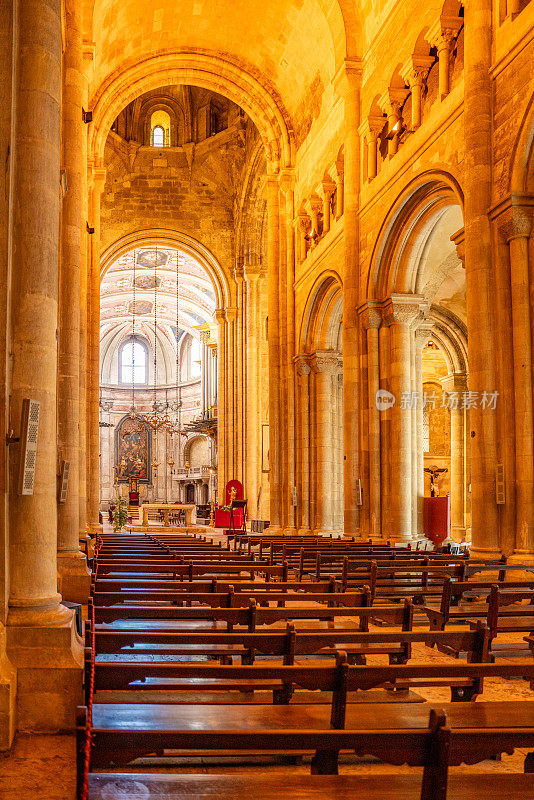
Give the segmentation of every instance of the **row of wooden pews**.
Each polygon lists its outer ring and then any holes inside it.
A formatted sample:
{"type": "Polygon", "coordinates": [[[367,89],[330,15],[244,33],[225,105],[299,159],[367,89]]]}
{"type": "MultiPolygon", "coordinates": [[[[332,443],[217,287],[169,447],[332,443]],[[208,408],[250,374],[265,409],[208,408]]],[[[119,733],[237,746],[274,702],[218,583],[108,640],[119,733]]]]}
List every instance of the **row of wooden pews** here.
{"type": "MultiPolygon", "coordinates": [[[[211,542],[203,536],[134,533],[101,535],[96,548],[86,636],[85,703],[78,713],[78,800],[113,800],[121,798],[239,798],[254,792],[259,799],[282,793],[288,798],[421,798],[425,800],[480,798],[492,789],[505,797],[534,798],[533,760],[527,755],[525,773],[449,774],[449,766],[472,764],[522,748],[534,748],[534,702],[490,702],[483,699],[485,678],[534,680],[532,657],[515,664],[491,660],[492,633],[483,617],[472,617],[461,627],[428,625],[429,608],[419,603],[418,586],[435,562],[426,552],[428,563],[420,564],[421,552],[403,553],[401,562],[392,548],[352,545],[341,554],[355,569],[347,574],[301,575],[286,551],[211,542]],[[242,766],[240,774],[177,774],[164,765],[179,759],[247,757],[255,753],[280,758],[311,756],[310,775],[260,774],[242,766]],[[422,772],[383,776],[337,774],[350,753],[422,768],[422,772]],[[452,702],[436,705],[425,701],[419,692],[438,687],[450,688],[452,702]],[[417,660],[413,654],[419,644],[438,648],[444,655],[440,664],[417,660]],[[384,557],[391,556],[384,578],[392,584],[390,596],[379,572],[384,557]],[[368,563],[375,573],[374,591],[368,583],[368,563]],[[414,615],[427,624],[414,627],[414,615]],[[387,663],[367,663],[376,656],[387,663]]],[[[467,576],[455,558],[436,558],[441,590],[467,576]]],[[[523,587],[515,587],[516,595],[504,609],[524,607],[523,587]]],[[[324,555],[321,541],[317,541],[317,553],[324,555]]],[[[498,593],[511,592],[501,582],[498,593]]]]}

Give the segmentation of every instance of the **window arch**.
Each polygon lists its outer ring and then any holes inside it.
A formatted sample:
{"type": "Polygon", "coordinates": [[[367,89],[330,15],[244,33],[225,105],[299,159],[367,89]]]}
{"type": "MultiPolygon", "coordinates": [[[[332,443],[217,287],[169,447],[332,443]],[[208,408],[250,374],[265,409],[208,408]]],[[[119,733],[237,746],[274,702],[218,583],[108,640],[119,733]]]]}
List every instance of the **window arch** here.
{"type": "Polygon", "coordinates": [[[171,134],[171,119],[169,114],[163,110],[157,110],[152,113],[150,120],[150,142],[152,147],[165,147],[170,146],[171,134]]]}
{"type": "Polygon", "coordinates": [[[119,352],[119,383],[130,385],[146,385],[148,381],[148,348],[143,342],[137,339],[130,339],[123,343],[119,352]]]}

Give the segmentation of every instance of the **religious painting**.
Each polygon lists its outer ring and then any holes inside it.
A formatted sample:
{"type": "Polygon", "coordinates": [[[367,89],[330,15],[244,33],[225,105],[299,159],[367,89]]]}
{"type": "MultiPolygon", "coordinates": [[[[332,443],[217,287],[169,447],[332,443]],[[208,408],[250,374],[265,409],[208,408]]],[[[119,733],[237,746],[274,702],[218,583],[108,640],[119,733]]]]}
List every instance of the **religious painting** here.
{"type": "Polygon", "coordinates": [[[118,468],[118,479],[120,483],[129,483],[132,478],[145,484],[150,482],[151,448],[151,432],[149,427],[139,418],[132,419],[127,415],[117,426],[115,434],[115,450],[116,464],[118,468]]]}

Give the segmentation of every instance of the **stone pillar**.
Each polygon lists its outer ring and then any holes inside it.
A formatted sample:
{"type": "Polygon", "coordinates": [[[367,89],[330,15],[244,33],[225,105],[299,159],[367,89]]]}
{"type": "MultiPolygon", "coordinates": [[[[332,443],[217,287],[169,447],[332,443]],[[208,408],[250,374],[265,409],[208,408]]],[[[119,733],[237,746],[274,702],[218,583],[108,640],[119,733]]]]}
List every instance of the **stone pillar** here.
{"type": "Polygon", "coordinates": [[[311,445],[310,436],[310,395],[311,391],[310,382],[311,367],[309,363],[309,355],[299,355],[296,360],[296,367],[298,386],[297,400],[298,442],[298,499],[299,516],[298,525],[298,534],[307,535],[311,533],[310,512],[310,449],[311,445]]]}
{"type": "Polygon", "coordinates": [[[403,80],[409,85],[411,90],[412,108],[411,130],[415,131],[421,124],[422,91],[428,72],[434,61],[430,56],[418,56],[414,54],[406,63],[401,72],[403,80]]]}
{"type": "Polygon", "coordinates": [[[227,352],[226,356],[227,372],[227,407],[226,428],[228,445],[227,454],[227,471],[229,479],[239,479],[237,467],[236,430],[237,392],[237,370],[235,346],[236,332],[237,309],[234,307],[228,307],[225,312],[227,324],[227,352]]]}
{"type": "Polygon", "coordinates": [[[88,354],[88,373],[86,410],[87,430],[87,498],[89,526],[98,529],[100,476],[99,471],[99,455],[100,449],[99,432],[100,334],[100,218],[101,196],[106,181],[106,169],[94,167],[91,175],[92,179],[90,205],[91,226],[94,231],[91,235],[91,262],[89,271],[88,354]]]}
{"type": "Polygon", "coordinates": [[[377,302],[369,300],[358,309],[366,333],[367,345],[368,397],[368,424],[369,478],[369,534],[374,541],[381,537],[381,465],[380,442],[380,420],[377,405],[377,393],[380,387],[379,331],[382,321],[382,316],[377,302]]]}
{"type": "Polygon", "coordinates": [[[313,411],[315,418],[315,444],[316,482],[312,489],[315,494],[315,504],[316,514],[314,522],[314,533],[331,533],[334,529],[334,488],[333,484],[334,468],[335,442],[333,423],[333,412],[335,401],[333,378],[337,376],[341,365],[340,356],[332,351],[318,351],[311,357],[311,367],[314,374],[315,386],[315,406],[313,411]]]}
{"type": "MultiPolygon", "coordinates": [[[[451,471],[450,475],[451,495],[451,537],[453,541],[459,542],[465,541],[466,533],[466,492],[467,488],[465,454],[466,420],[466,409],[462,407],[462,403],[458,402],[457,408],[453,403],[450,410],[451,420],[451,471]]],[[[452,373],[441,380],[443,391],[449,394],[456,392],[460,398],[468,390],[467,377],[464,373],[452,373]]]]}
{"type": "Polygon", "coordinates": [[[405,402],[411,395],[412,325],[420,314],[423,298],[416,295],[405,295],[395,294],[384,303],[383,322],[389,327],[390,341],[390,381],[391,391],[395,398],[395,403],[391,410],[390,491],[389,500],[391,523],[390,539],[401,541],[406,541],[412,539],[412,418],[411,403],[405,402]]]}
{"type": "Polygon", "coordinates": [[[335,165],[335,170],[334,179],[336,186],[336,199],[335,218],[338,219],[343,215],[344,211],[344,163],[340,158],[335,165]]]}
{"type": "MultiPolygon", "coordinates": [[[[475,0],[465,5],[464,98],[465,160],[464,187],[466,292],[468,331],[469,380],[470,390],[479,393],[497,391],[495,359],[496,352],[495,317],[493,306],[494,286],[490,227],[487,211],[491,204],[492,176],[492,143],[491,130],[492,108],[492,91],[489,71],[492,63],[491,46],[492,15],[491,0],[475,0]]],[[[471,554],[475,557],[496,558],[500,557],[499,522],[495,493],[495,474],[497,462],[497,412],[477,407],[470,411],[471,435],[472,540],[471,554]]]]}
{"type": "Polygon", "coordinates": [[[80,157],[83,133],[82,106],[82,44],[81,11],[77,0],[67,0],[65,7],[66,39],[63,60],[62,137],[62,161],[66,176],[66,192],[63,198],[63,211],[61,223],[61,250],[59,288],[58,400],[58,440],[60,459],[70,463],[69,478],[66,501],[58,504],[58,588],[66,600],[86,603],[89,595],[90,576],[85,557],[80,551],[79,543],[80,529],[79,504],[79,428],[80,367],[81,277],[82,171],[86,168],[80,157]]]}
{"type": "Polygon", "coordinates": [[[75,632],[72,611],[65,608],[57,591],[56,408],[57,343],[56,338],[58,314],[57,271],[58,265],[61,73],[61,3],[57,0],[29,0],[19,5],[18,56],[14,174],[16,196],[13,224],[13,246],[17,264],[13,277],[11,305],[12,327],[12,384],[11,417],[18,432],[23,398],[32,398],[40,403],[39,434],[33,495],[19,496],[20,445],[10,446],[9,530],[10,590],[7,635],[7,649],[10,660],[17,669],[17,725],[20,730],[73,729],[75,722],[75,706],[81,702],[82,645],[75,632]]]}
{"type": "Polygon", "coordinates": [[[253,265],[246,265],[247,304],[247,346],[246,350],[247,366],[247,413],[246,417],[247,433],[247,447],[246,451],[247,465],[247,494],[249,505],[249,512],[251,516],[259,517],[258,497],[261,484],[261,448],[260,387],[259,355],[261,333],[260,329],[261,325],[259,314],[259,288],[263,281],[264,276],[261,266],[253,265]]]}
{"type": "Polygon", "coordinates": [[[285,371],[285,415],[286,423],[285,430],[286,436],[284,446],[286,457],[285,485],[286,491],[284,496],[286,504],[285,533],[289,535],[295,535],[297,531],[296,516],[296,508],[293,501],[293,489],[296,489],[295,415],[295,373],[293,360],[295,353],[295,294],[294,290],[295,276],[295,234],[293,225],[294,211],[294,182],[293,173],[286,169],[280,174],[280,187],[285,197],[285,214],[281,228],[285,229],[286,239],[285,253],[286,257],[285,294],[286,301],[285,310],[286,336],[283,351],[283,367],[285,371]]]}
{"type": "Polygon", "coordinates": [[[412,423],[415,427],[415,436],[412,435],[412,442],[416,441],[413,448],[413,461],[415,468],[415,472],[413,484],[413,490],[415,501],[415,516],[413,522],[414,539],[424,539],[424,518],[423,520],[425,487],[424,478],[423,426],[423,405],[422,401],[423,391],[422,358],[422,352],[430,337],[433,326],[432,322],[424,319],[416,328],[414,336],[414,355],[415,375],[414,389],[417,399],[412,414],[412,423]]]}
{"type": "Polygon", "coordinates": [[[362,135],[366,136],[367,144],[367,179],[370,181],[376,178],[378,169],[378,137],[384,127],[385,121],[384,117],[376,115],[367,118],[361,130],[362,135]]]}
{"type": "Polygon", "coordinates": [[[224,492],[227,479],[227,438],[226,434],[227,416],[227,401],[226,390],[227,376],[226,353],[226,318],[224,309],[216,309],[215,313],[218,324],[218,425],[218,496],[220,504],[224,504],[224,492]]]}
{"type": "Polygon", "coordinates": [[[308,246],[307,238],[306,238],[311,225],[310,217],[304,213],[299,213],[296,218],[296,223],[298,234],[298,254],[299,262],[301,263],[306,259],[308,246]]]}
{"type": "Polygon", "coordinates": [[[323,223],[323,235],[327,234],[330,230],[331,224],[331,200],[335,187],[335,183],[330,180],[323,180],[321,185],[322,189],[322,201],[323,223]]]}
{"type": "MultiPolygon", "coordinates": [[[[10,299],[8,289],[13,272],[16,268],[10,246],[11,226],[15,202],[12,165],[16,155],[16,144],[12,136],[13,113],[15,109],[13,101],[16,90],[16,75],[13,68],[16,50],[14,46],[17,35],[13,0],[0,0],[0,101],[0,153],[5,154],[5,168],[0,174],[0,350],[2,354],[0,361],[0,383],[1,389],[0,412],[0,438],[5,442],[10,430],[9,407],[11,366],[8,354],[11,346],[8,324],[10,299]]],[[[15,732],[16,718],[16,673],[6,654],[6,634],[5,625],[8,609],[9,577],[9,560],[7,555],[9,532],[6,522],[10,500],[7,495],[8,471],[7,447],[4,447],[4,455],[0,462],[0,517],[3,521],[0,527],[0,625],[0,752],[11,746],[15,732]]]]}
{"type": "Polygon", "coordinates": [[[515,441],[516,535],[514,558],[519,561],[534,559],[534,476],[532,468],[534,456],[533,449],[534,442],[532,344],[532,324],[530,298],[529,251],[529,240],[532,228],[532,209],[512,205],[505,213],[500,225],[500,231],[509,246],[509,256],[512,322],[515,441]]]}
{"type": "Polygon", "coordinates": [[[267,207],[268,229],[267,241],[268,255],[268,335],[269,357],[269,419],[270,483],[270,532],[279,532],[281,525],[281,453],[280,430],[281,426],[280,369],[281,360],[280,345],[280,308],[279,285],[280,257],[279,222],[280,205],[279,196],[279,185],[277,176],[271,174],[267,181],[267,207]]]}
{"type": "Polygon", "coordinates": [[[360,384],[360,331],[357,311],[359,294],[359,203],[360,181],[360,139],[358,131],[360,120],[360,97],[361,69],[359,63],[345,62],[336,80],[336,89],[344,98],[345,134],[345,145],[344,230],[345,252],[343,280],[343,353],[344,475],[344,531],[346,536],[353,536],[360,533],[359,512],[359,495],[356,483],[360,477],[360,410],[359,406],[360,384]]]}

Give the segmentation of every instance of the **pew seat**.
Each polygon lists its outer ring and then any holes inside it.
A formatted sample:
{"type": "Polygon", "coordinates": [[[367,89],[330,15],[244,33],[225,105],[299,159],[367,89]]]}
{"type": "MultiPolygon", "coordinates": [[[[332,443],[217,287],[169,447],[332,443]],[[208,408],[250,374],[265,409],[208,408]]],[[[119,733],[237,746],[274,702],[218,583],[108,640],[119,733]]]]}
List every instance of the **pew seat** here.
{"type": "MultiPolygon", "coordinates": [[[[170,775],[137,773],[119,774],[108,773],[104,774],[92,773],[89,777],[89,800],[122,800],[125,796],[132,800],[211,800],[247,800],[253,796],[266,800],[278,800],[282,792],[286,800],[376,800],[421,800],[421,778],[419,774],[383,775],[344,775],[340,776],[277,774],[194,774],[170,775]]],[[[499,773],[453,774],[448,777],[447,800],[484,800],[493,795],[505,800],[516,798],[523,800],[534,800],[534,775],[517,773],[499,773]]]]}

